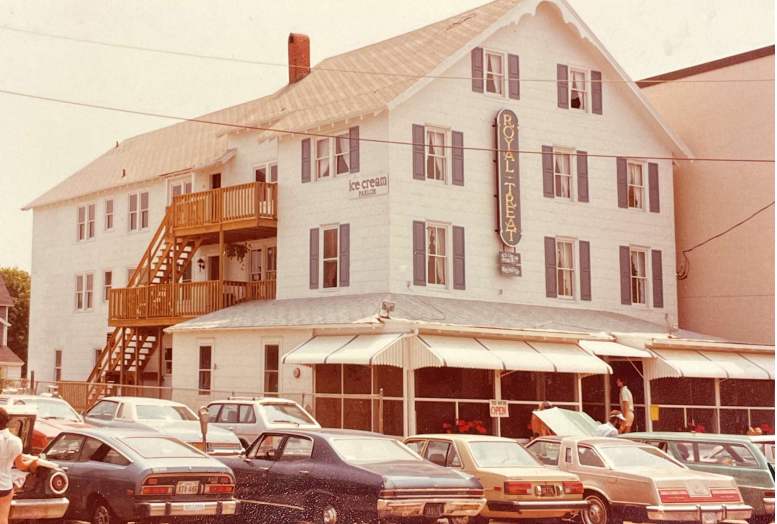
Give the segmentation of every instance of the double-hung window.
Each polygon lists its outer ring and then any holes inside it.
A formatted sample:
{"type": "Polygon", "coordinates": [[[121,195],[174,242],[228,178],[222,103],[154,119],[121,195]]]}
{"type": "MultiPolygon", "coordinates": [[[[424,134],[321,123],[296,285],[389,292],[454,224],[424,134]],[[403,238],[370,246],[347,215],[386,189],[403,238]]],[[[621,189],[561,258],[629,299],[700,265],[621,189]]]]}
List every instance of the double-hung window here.
{"type": "Polygon", "coordinates": [[[630,253],[631,281],[631,294],[632,304],[648,305],[647,294],[648,287],[647,266],[647,251],[639,249],[631,248],[630,253]]]}
{"type": "Polygon", "coordinates": [[[350,139],[349,134],[343,134],[334,138],[335,147],[334,152],[335,158],[336,174],[350,173],[349,160],[350,162],[350,139]]]}
{"type": "Polygon", "coordinates": [[[448,262],[447,227],[436,225],[427,225],[426,229],[427,257],[427,284],[447,287],[448,282],[447,267],[448,262]]]}
{"type": "Polygon", "coordinates": [[[327,138],[316,140],[316,175],[319,180],[330,176],[330,138],[327,138]]]}
{"type": "Polygon", "coordinates": [[[128,223],[130,231],[136,231],[145,229],[149,227],[149,193],[147,192],[134,193],[129,195],[129,210],[128,223]]]}
{"type": "Polygon", "coordinates": [[[263,249],[255,249],[251,251],[251,258],[250,262],[251,266],[251,281],[262,281],[263,249]]]}
{"type": "Polygon", "coordinates": [[[317,179],[327,178],[334,174],[335,175],[346,174],[350,172],[350,135],[347,133],[333,137],[320,139],[316,140],[316,175],[317,179]]]}
{"type": "Polygon", "coordinates": [[[86,205],[78,206],[78,211],[77,215],[78,219],[77,230],[77,240],[82,241],[94,238],[95,234],[96,206],[95,203],[86,205]]]}
{"type": "Polygon", "coordinates": [[[338,236],[339,230],[339,226],[331,226],[323,228],[323,288],[338,288],[339,242],[338,236]]]}
{"type": "Polygon", "coordinates": [[[213,349],[212,345],[199,345],[199,362],[198,385],[199,394],[204,395],[210,394],[212,385],[213,354],[213,349]]]}
{"type": "Polygon", "coordinates": [[[566,152],[561,152],[556,150],[553,155],[554,161],[554,175],[555,197],[558,198],[572,199],[572,180],[573,182],[571,155],[566,152]]]}
{"type": "Polygon", "coordinates": [[[76,311],[91,311],[93,307],[94,279],[93,273],[85,273],[76,275],[76,311]]]}
{"type": "Polygon", "coordinates": [[[276,396],[279,391],[279,345],[275,344],[268,344],[264,345],[265,357],[264,393],[268,396],[276,396]]]}
{"type": "Polygon", "coordinates": [[[574,242],[570,240],[556,240],[556,247],[557,275],[557,296],[561,298],[575,298],[575,285],[574,242]]]}
{"type": "Polygon", "coordinates": [[[112,230],[114,226],[114,200],[113,198],[105,200],[105,230],[108,231],[112,230]]]}
{"type": "Polygon", "coordinates": [[[165,347],[163,355],[163,372],[166,377],[172,375],[173,355],[173,347],[165,347]]]}
{"type": "Polygon", "coordinates": [[[641,210],[645,209],[644,200],[645,191],[644,184],[644,173],[643,164],[638,162],[629,162],[627,175],[628,179],[628,207],[641,210]]]}
{"type": "Polygon", "coordinates": [[[62,355],[63,349],[55,349],[55,366],[54,375],[55,381],[60,381],[62,377],[62,355]]]}
{"type": "Polygon", "coordinates": [[[569,72],[570,76],[569,83],[569,92],[570,108],[574,109],[578,109],[583,111],[587,111],[587,74],[585,71],[573,69],[570,68],[569,72]]]}
{"type": "Polygon", "coordinates": [[[485,54],[486,92],[503,96],[504,92],[504,56],[502,53],[498,53],[486,51],[485,54]]]}
{"type": "Polygon", "coordinates": [[[103,285],[104,283],[103,290],[103,301],[109,301],[110,295],[110,291],[112,287],[112,271],[106,270],[104,272],[103,285]]]}
{"type": "Polygon", "coordinates": [[[446,178],[447,151],[450,149],[446,147],[446,142],[447,132],[443,130],[426,127],[427,154],[426,161],[426,169],[427,179],[436,180],[445,182],[446,178]]]}
{"type": "Polygon", "coordinates": [[[266,280],[275,280],[277,273],[277,249],[275,246],[267,247],[266,280]]]}

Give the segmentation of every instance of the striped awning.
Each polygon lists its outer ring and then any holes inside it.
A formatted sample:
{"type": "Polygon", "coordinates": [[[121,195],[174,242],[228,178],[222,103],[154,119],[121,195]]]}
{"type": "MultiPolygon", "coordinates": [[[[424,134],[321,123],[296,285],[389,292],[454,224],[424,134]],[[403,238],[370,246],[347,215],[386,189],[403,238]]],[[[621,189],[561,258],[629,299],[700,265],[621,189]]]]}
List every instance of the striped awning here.
{"type": "Polygon", "coordinates": [[[283,364],[313,365],[323,364],[388,365],[402,367],[402,346],[401,341],[404,334],[391,334],[363,335],[329,335],[315,336],[299,346],[283,357],[283,364]]]}
{"type": "Polygon", "coordinates": [[[657,358],[644,361],[645,377],[651,379],[674,377],[681,378],[758,379],[765,380],[774,379],[775,360],[774,354],[737,352],[730,351],[663,349],[652,349],[657,358]]]}
{"type": "Polygon", "coordinates": [[[411,347],[411,365],[413,369],[425,367],[451,367],[511,371],[559,372],[593,374],[609,374],[613,371],[605,362],[575,344],[550,342],[529,342],[499,339],[419,335],[411,347]]]}
{"type": "Polygon", "coordinates": [[[580,346],[598,356],[618,357],[637,358],[655,358],[649,351],[628,346],[615,342],[609,341],[587,340],[581,340],[579,343],[580,346]]]}

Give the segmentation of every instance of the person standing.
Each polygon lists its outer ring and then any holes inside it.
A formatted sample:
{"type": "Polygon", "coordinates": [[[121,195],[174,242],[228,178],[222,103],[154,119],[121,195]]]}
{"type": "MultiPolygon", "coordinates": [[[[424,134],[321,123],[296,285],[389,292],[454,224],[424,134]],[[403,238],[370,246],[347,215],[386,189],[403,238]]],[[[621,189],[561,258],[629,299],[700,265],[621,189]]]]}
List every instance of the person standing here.
{"type": "Polygon", "coordinates": [[[619,434],[630,433],[634,420],[634,406],[633,395],[622,378],[617,378],[616,383],[620,390],[620,410],[625,420],[620,423],[619,434]]]}
{"type": "Polygon", "coordinates": [[[13,496],[13,483],[12,470],[14,465],[21,471],[25,471],[31,468],[35,471],[38,458],[26,459],[22,456],[23,446],[21,439],[11,433],[8,428],[9,416],[6,410],[0,406],[0,524],[8,524],[8,520],[13,496]]]}

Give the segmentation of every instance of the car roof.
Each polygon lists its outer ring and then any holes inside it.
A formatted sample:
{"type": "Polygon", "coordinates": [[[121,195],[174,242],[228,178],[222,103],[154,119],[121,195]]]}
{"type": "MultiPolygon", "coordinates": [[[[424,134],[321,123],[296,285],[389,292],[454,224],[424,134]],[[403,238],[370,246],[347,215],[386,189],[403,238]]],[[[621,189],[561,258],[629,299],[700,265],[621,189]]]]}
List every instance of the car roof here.
{"type": "Polygon", "coordinates": [[[326,440],[339,437],[357,437],[383,439],[397,439],[402,438],[389,435],[385,435],[367,431],[343,429],[332,428],[310,429],[306,428],[304,429],[285,429],[269,430],[264,433],[272,434],[297,435],[322,438],[326,440]]]}
{"type": "Polygon", "coordinates": [[[473,441],[517,442],[513,439],[489,435],[463,434],[422,434],[418,435],[413,435],[406,438],[405,440],[416,439],[447,439],[470,442],[473,441]]]}
{"type": "Polygon", "coordinates": [[[776,438],[775,435],[765,435],[751,435],[747,437],[754,442],[759,443],[775,443],[776,438]]]}
{"type": "Polygon", "coordinates": [[[170,400],[141,397],[127,397],[115,396],[113,397],[106,397],[100,400],[105,401],[123,402],[133,404],[156,405],[181,406],[186,407],[184,404],[170,400]]]}
{"type": "MultiPolygon", "coordinates": [[[[718,442],[722,441],[737,442],[752,442],[751,436],[728,434],[706,433],[684,432],[638,432],[619,436],[628,440],[634,438],[645,439],[682,440],[705,441],[713,441],[718,442]]],[[[771,437],[771,441],[775,440],[774,435],[766,437],[771,437]]]]}

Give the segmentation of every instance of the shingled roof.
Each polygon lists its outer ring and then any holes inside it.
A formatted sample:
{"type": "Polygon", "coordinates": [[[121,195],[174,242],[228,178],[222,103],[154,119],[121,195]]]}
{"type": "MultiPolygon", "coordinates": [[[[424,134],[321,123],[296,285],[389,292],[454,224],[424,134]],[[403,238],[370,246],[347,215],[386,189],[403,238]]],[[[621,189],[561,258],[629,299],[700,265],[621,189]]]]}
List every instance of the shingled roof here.
{"type": "MultiPolygon", "coordinates": [[[[415,83],[420,75],[426,75],[518,4],[521,0],[498,0],[491,3],[405,34],[340,55],[328,58],[313,68],[308,76],[295,84],[287,85],[272,95],[202,116],[197,119],[240,125],[261,125],[272,129],[303,131],[325,123],[371,113],[380,110],[415,83]],[[366,74],[341,72],[342,70],[367,71],[392,74],[366,74]]],[[[108,189],[150,180],[163,175],[187,171],[210,163],[222,157],[227,151],[227,127],[197,122],[187,121],[125,140],[23,208],[34,208],[108,189]]]]}
{"type": "Polygon", "coordinates": [[[14,304],[13,300],[8,290],[3,277],[0,273],[0,306],[13,306],[14,304]]]}

